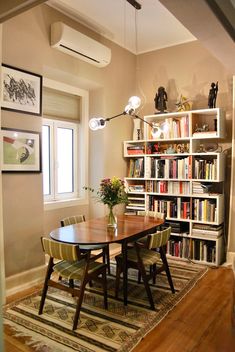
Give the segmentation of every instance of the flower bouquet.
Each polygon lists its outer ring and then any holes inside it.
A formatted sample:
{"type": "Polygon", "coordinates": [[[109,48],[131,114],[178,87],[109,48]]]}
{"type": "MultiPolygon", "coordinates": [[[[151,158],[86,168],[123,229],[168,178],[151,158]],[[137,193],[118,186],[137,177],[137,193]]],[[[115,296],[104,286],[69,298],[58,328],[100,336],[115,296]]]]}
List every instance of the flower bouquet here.
{"type": "MultiPolygon", "coordinates": [[[[98,200],[109,207],[108,222],[108,226],[112,227],[116,227],[117,225],[117,221],[113,213],[113,208],[115,205],[123,203],[126,204],[128,203],[128,199],[127,194],[125,191],[124,181],[120,180],[122,179],[115,177],[110,178],[106,178],[101,180],[100,186],[97,192],[97,196],[98,200]]],[[[93,189],[86,187],[84,188],[89,190],[94,191],[93,189]]]]}

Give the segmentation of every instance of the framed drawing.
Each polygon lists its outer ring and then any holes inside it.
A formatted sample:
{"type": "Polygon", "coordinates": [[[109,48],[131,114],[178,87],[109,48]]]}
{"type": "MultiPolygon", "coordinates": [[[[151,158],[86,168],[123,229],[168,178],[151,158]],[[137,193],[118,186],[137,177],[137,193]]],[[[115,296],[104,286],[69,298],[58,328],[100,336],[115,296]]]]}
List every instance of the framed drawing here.
{"type": "Polygon", "coordinates": [[[42,76],[10,66],[2,64],[1,81],[1,105],[2,109],[41,116],[42,112],[42,76]]]}
{"type": "Polygon", "coordinates": [[[39,132],[26,131],[13,129],[2,128],[1,133],[1,148],[2,172],[41,172],[41,136],[39,132]]]}

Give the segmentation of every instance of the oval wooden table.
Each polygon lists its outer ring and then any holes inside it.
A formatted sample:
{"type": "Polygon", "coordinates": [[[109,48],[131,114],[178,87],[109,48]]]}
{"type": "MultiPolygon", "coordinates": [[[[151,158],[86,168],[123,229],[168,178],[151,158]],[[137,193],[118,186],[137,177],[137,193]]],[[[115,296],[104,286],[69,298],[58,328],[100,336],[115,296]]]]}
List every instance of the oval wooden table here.
{"type": "Polygon", "coordinates": [[[107,217],[103,217],[95,219],[91,219],[77,224],[58,228],[54,230],[50,233],[50,237],[54,240],[62,242],[81,245],[102,244],[120,243],[121,245],[123,257],[123,293],[124,305],[127,305],[127,247],[128,243],[135,241],[144,236],[150,233],[154,233],[159,225],[163,224],[164,220],[147,216],[127,215],[117,215],[117,229],[107,227],[107,217]]]}

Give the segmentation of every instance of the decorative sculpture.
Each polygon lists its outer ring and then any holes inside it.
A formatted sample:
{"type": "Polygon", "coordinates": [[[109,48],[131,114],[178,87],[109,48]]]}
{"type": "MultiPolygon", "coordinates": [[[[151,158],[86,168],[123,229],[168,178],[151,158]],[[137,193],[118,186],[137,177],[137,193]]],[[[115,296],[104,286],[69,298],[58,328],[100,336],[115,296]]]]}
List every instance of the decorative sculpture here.
{"type": "Polygon", "coordinates": [[[180,97],[179,101],[175,104],[177,108],[177,111],[188,111],[192,109],[192,104],[186,97],[181,94],[180,97]]]}
{"type": "Polygon", "coordinates": [[[218,90],[218,80],[215,84],[214,82],[211,83],[211,87],[209,91],[208,100],[208,107],[211,108],[215,108],[216,106],[216,101],[218,90]]]}
{"type": "Polygon", "coordinates": [[[167,99],[167,94],[164,87],[160,86],[158,89],[157,93],[156,93],[154,101],[155,101],[155,107],[158,112],[156,113],[162,113],[166,112],[167,108],[166,104],[168,97],[167,99]]]}

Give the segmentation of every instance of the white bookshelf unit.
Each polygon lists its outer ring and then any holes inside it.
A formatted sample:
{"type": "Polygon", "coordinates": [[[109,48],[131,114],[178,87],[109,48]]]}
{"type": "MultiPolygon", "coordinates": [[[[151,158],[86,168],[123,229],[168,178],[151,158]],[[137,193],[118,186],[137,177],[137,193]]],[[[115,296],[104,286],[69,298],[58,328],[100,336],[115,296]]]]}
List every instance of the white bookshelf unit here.
{"type": "Polygon", "coordinates": [[[151,133],[152,129],[149,125],[144,123],[144,140],[124,141],[124,156],[128,162],[127,176],[125,180],[126,189],[128,193],[129,203],[126,208],[128,212],[136,212],[140,210],[152,210],[166,212],[166,225],[173,227],[167,250],[168,254],[179,258],[192,260],[211,265],[219,265],[223,262],[224,200],[224,178],[225,156],[217,141],[225,137],[224,120],[224,113],[220,108],[208,109],[169,113],[150,115],[143,117],[146,121],[157,126],[154,137],[151,133]]]}

